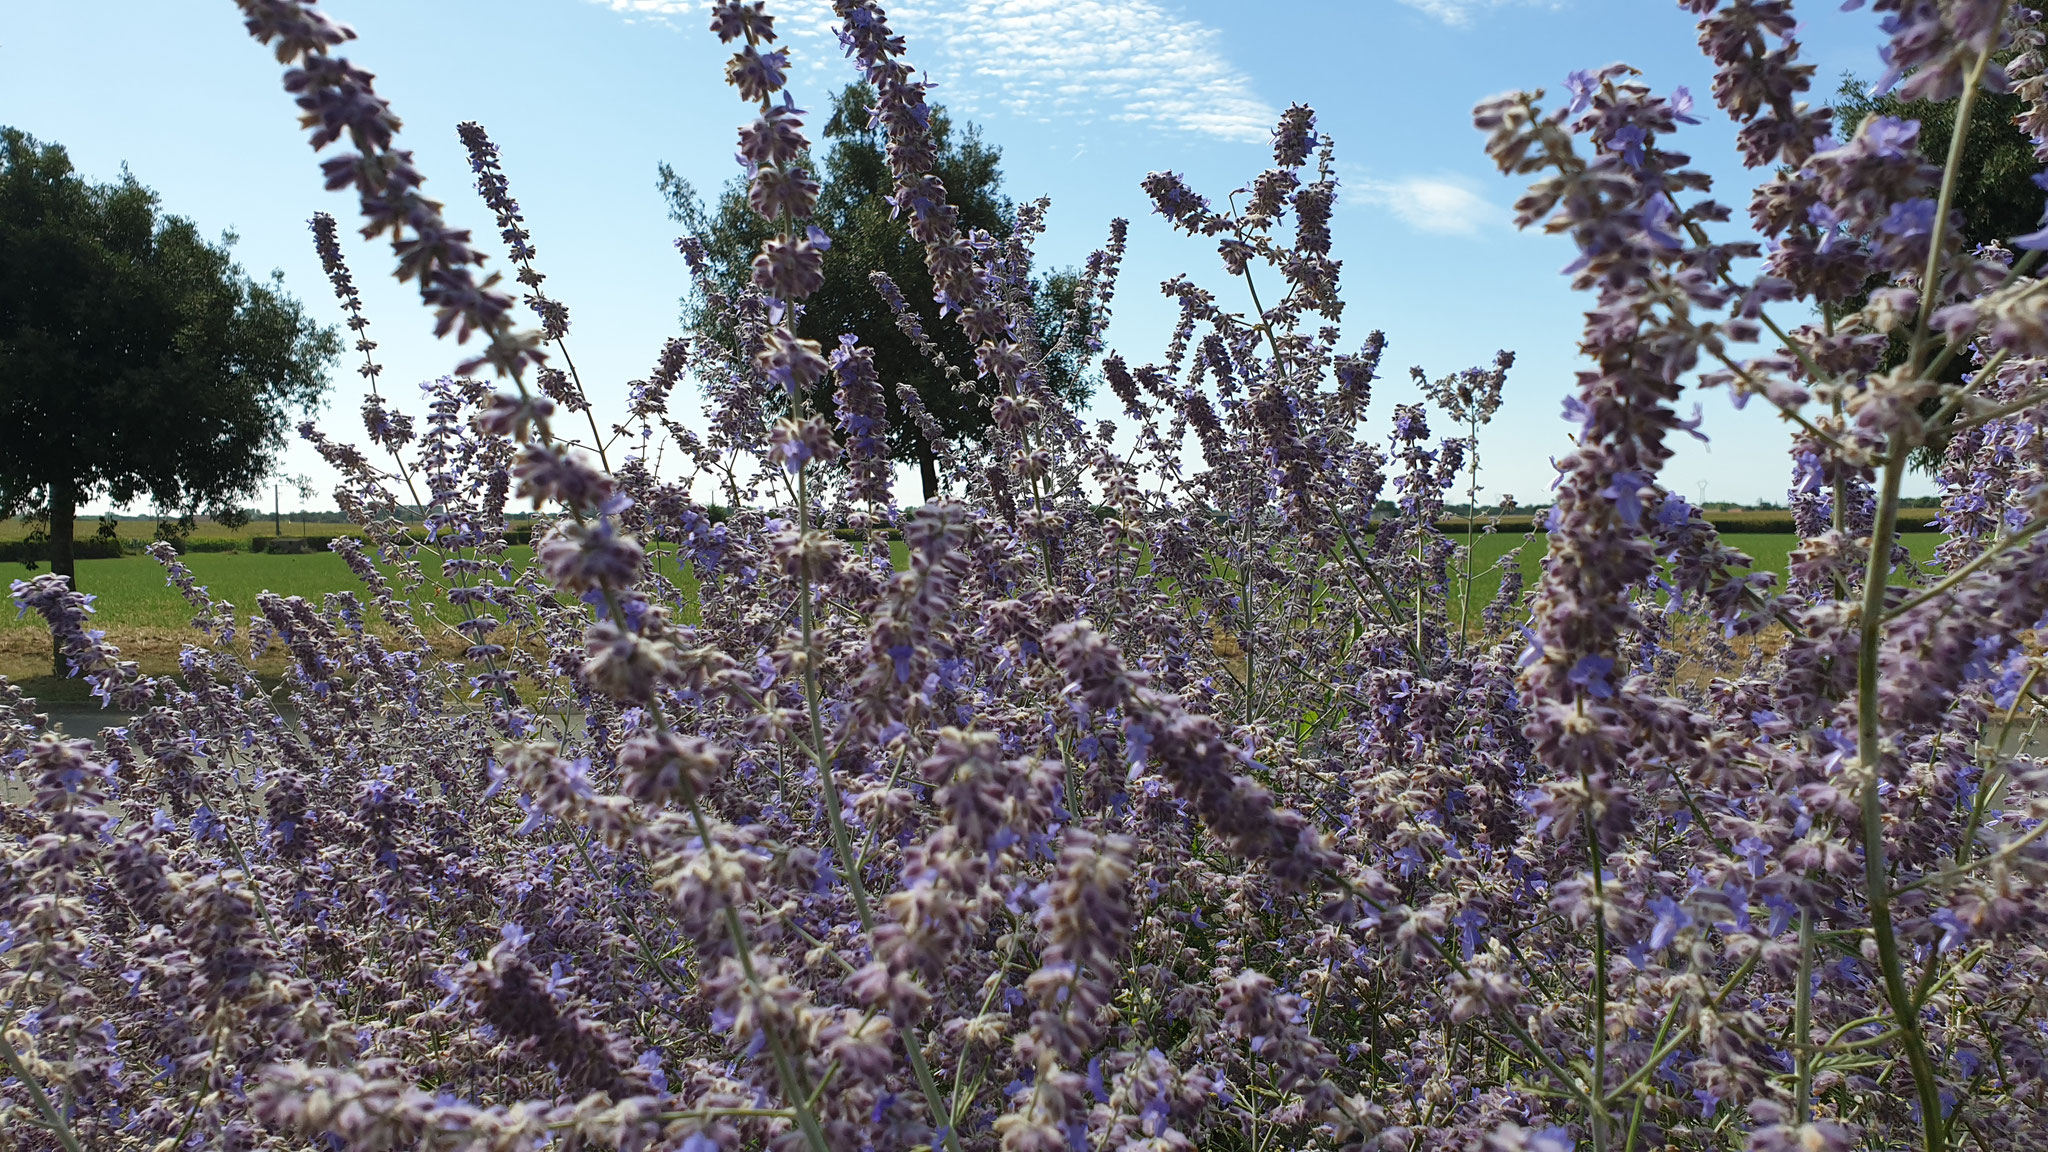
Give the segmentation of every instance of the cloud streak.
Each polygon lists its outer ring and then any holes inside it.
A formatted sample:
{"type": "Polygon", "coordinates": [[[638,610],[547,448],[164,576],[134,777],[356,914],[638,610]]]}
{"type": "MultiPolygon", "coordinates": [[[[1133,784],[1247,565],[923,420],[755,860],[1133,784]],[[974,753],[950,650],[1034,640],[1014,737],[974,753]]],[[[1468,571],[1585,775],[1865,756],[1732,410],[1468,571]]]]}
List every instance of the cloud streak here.
{"type": "MultiPolygon", "coordinates": [[[[1218,31],[1152,0],[902,0],[888,8],[892,25],[910,41],[909,60],[940,84],[936,97],[962,113],[1001,111],[1038,120],[1104,121],[1233,141],[1258,142],[1267,139],[1278,112],[1258,96],[1249,77],[1226,58],[1218,31]]],[[[840,60],[831,6],[823,0],[799,0],[783,5],[779,25],[813,62],[840,60]]],[[[709,9],[701,0],[589,0],[629,16],[692,19],[709,9]]]]}
{"type": "Polygon", "coordinates": [[[1389,181],[1369,178],[1353,178],[1346,185],[1365,203],[1382,208],[1413,229],[1434,235],[1472,236],[1502,219],[1503,211],[1456,179],[1444,177],[1410,176],[1389,181]]]}
{"type": "Polygon", "coordinates": [[[1480,12],[1508,6],[1533,6],[1538,4],[1555,9],[1559,4],[1545,0],[1397,0],[1403,5],[1415,9],[1452,27],[1469,27],[1480,12]]]}

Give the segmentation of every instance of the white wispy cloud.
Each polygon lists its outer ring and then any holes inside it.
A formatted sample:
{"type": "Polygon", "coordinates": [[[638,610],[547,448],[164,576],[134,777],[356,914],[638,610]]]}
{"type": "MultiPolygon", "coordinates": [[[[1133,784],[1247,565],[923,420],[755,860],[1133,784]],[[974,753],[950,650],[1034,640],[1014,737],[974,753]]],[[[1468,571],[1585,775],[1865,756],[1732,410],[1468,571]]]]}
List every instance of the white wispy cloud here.
{"type": "Polygon", "coordinates": [[[1430,176],[1410,176],[1392,180],[1353,177],[1344,186],[1365,203],[1389,212],[1405,224],[1421,232],[1439,235],[1473,235],[1505,218],[1504,211],[1454,177],[1430,176]]]}
{"type": "MultiPolygon", "coordinates": [[[[1258,96],[1249,77],[1226,58],[1218,31],[1153,0],[901,0],[888,8],[892,26],[909,40],[908,59],[940,85],[935,98],[964,113],[1002,111],[1043,120],[1106,120],[1242,141],[1266,140],[1278,112],[1258,96]]],[[[842,68],[839,48],[830,31],[835,18],[825,0],[794,0],[779,6],[778,30],[787,32],[811,63],[824,59],[842,68]]],[[[591,0],[628,16],[695,19],[710,7],[702,0],[591,0]]]]}
{"type": "Polygon", "coordinates": [[[1511,6],[1542,6],[1554,9],[1562,5],[1557,0],[1398,0],[1398,2],[1455,27],[1471,26],[1476,15],[1484,11],[1511,6]]]}

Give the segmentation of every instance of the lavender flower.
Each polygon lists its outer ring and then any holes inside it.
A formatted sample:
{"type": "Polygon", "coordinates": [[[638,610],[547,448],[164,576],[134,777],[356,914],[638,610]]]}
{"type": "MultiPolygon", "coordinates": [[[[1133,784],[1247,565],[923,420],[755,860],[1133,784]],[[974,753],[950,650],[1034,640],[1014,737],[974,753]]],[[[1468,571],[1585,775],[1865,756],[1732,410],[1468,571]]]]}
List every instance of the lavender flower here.
{"type": "MultiPolygon", "coordinates": [[[[902,411],[941,456],[950,497],[904,513],[888,507],[883,391],[861,329],[828,352],[795,334],[822,247],[791,49],[762,3],[722,0],[710,14],[751,121],[739,132],[751,206],[771,223],[758,286],[705,295],[737,339],[667,341],[606,435],[564,352],[554,373],[532,355],[568,313],[538,304],[544,333],[523,337],[421,185],[365,72],[330,55],[351,35],[304,2],[246,3],[253,32],[282,50],[318,147],[350,140],[332,172],[453,332],[484,331],[507,390],[456,377],[426,382],[416,425],[380,396],[364,416],[385,463],[306,425],[363,531],[333,544],[363,591],[257,599],[250,617],[208,591],[199,562],[154,550],[195,623],[172,674],[145,676],[92,627],[91,601],[49,577],[15,584],[80,673],[125,714],[92,744],[59,740],[20,689],[0,683],[0,964],[6,1128],[36,1147],[713,1148],[1181,1149],[1197,1147],[1839,1149],[2041,1143],[2039,957],[2048,774],[2033,751],[2048,609],[2048,445],[2039,280],[2002,248],[1965,252],[1905,121],[1830,141],[1786,3],[1688,0],[1744,162],[1770,172],[1739,222],[1680,148],[1695,102],[1621,66],[1571,75],[1561,104],[1523,93],[1476,112],[1496,163],[1532,183],[1516,212],[1574,247],[1568,280],[1591,296],[1568,432],[1532,589],[1510,551],[1492,599],[1444,514],[1459,482],[1477,505],[1478,430],[1497,414],[1513,358],[1417,381],[1427,402],[1367,419],[1388,337],[1344,328],[1334,142],[1305,105],[1282,115],[1270,167],[1214,203],[1167,174],[1145,185],[1194,252],[1222,244],[1224,280],[1167,279],[1174,317],[1161,349],[1103,356],[1120,417],[1087,425],[1046,385],[1045,356],[1102,349],[1126,228],[1089,259],[1063,344],[1025,306],[1046,205],[1026,201],[1007,240],[963,232],[933,166],[927,86],[877,4],[837,3],[842,43],[876,91],[896,211],[975,360],[938,367],[988,407],[993,449],[967,460],[904,390],[902,411]],[[1795,549],[1781,589],[1663,482],[1697,385],[1765,399],[1790,421],[1795,549]],[[1899,544],[1904,459],[1939,444],[1942,540],[1929,567],[1899,544]],[[508,540],[513,497],[541,510],[530,562],[508,540]],[[556,412],[582,408],[594,441],[563,440],[556,412]],[[685,375],[703,385],[704,420],[677,410],[685,375]]],[[[2039,28],[1990,4],[1885,4],[1881,11],[1909,92],[1995,86],[2001,45],[2026,101],[2041,102],[2039,28]]],[[[480,185],[532,298],[531,236],[489,140],[465,128],[480,185]]],[[[366,346],[335,224],[315,222],[324,265],[366,346]]],[[[929,344],[893,283],[876,281],[899,332],[929,344]]]]}

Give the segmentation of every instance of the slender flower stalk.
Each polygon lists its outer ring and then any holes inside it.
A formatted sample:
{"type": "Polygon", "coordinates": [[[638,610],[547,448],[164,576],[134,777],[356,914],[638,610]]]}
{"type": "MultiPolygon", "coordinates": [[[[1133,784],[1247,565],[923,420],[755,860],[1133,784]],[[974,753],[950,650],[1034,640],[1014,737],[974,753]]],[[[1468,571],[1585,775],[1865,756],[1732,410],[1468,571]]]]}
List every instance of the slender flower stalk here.
{"type": "Polygon", "coordinates": [[[568,367],[566,377],[558,381],[553,369],[540,369],[542,391],[562,405],[585,413],[592,437],[591,446],[605,471],[611,471],[606,439],[601,432],[566,343],[569,326],[567,306],[545,294],[541,286],[545,278],[532,264],[536,253],[517,202],[511,198],[497,148],[481,124],[468,120],[458,126],[457,133],[468,153],[479,193],[494,213],[512,261],[518,266],[517,280],[529,290],[525,301],[541,322],[541,334],[568,367]]]}

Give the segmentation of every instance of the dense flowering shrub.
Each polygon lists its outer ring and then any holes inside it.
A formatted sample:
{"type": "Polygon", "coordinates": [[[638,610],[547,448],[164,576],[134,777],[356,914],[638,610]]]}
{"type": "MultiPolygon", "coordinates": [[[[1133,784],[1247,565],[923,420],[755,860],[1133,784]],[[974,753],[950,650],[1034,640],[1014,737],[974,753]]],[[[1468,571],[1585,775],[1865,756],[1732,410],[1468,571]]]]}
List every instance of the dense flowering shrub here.
{"type": "MultiPolygon", "coordinates": [[[[1125,227],[1088,263],[1083,340],[1125,416],[1090,428],[1045,389],[1027,289],[1043,205],[1027,205],[1008,241],[961,231],[932,168],[924,85],[877,4],[835,0],[845,52],[877,93],[899,213],[977,354],[952,377],[989,406],[997,447],[979,458],[938,443],[953,500],[889,507],[879,379],[857,332],[826,348],[795,335],[825,245],[786,53],[762,4],[720,0],[711,16],[752,119],[738,134],[754,207],[778,227],[731,312],[739,342],[671,341],[617,426],[601,425],[568,358],[569,312],[543,293],[536,246],[485,130],[460,128],[538,331],[423,187],[371,76],[335,53],[353,34],[302,0],[239,0],[252,35],[275,49],[333,190],[349,189],[437,319],[499,377],[431,382],[421,423],[387,401],[333,218],[312,225],[371,382],[364,451],[304,430],[346,479],[338,497],[367,531],[335,543],[364,590],[229,606],[156,549],[196,616],[178,676],[146,677],[90,627],[90,602],[50,576],[14,586],[102,697],[137,714],[93,743],[60,740],[14,687],[0,693],[8,842],[0,862],[0,1108],[10,1145],[29,1148],[1127,1149],[2004,1149],[2048,1142],[2043,768],[2032,743],[2048,595],[2047,302],[2032,248],[1962,251],[1949,212],[1957,174],[1920,161],[1913,123],[1878,118],[1834,140],[1783,0],[1687,0],[1748,165],[1768,172],[1740,231],[1672,140],[1697,109],[1620,66],[1571,76],[1562,104],[1516,92],[1475,113],[1501,170],[1533,179],[1518,219],[1571,237],[1590,309],[1540,581],[1469,613],[1470,549],[1433,526],[1470,467],[1513,360],[1433,378],[1380,435],[1365,420],[1387,339],[1341,335],[1333,141],[1299,105],[1275,129],[1272,163],[1221,209],[1172,173],[1145,182],[1162,215],[1217,247],[1226,278],[1166,282],[1181,317],[1162,356],[1139,366],[1102,347],[1125,227]],[[1791,424],[1795,507],[1805,535],[1781,588],[1659,482],[1688,382],[1780,408],[1791,424]],[[1896,547],[1898,488],[1911,449],[1943,444],[1946,540],[1931,576],[1896,547]],[[549,512],[530,566],[510,562],[503,521],[514,499],[549,512]],[[667,407],[685,373],[709,399],[696,427],[667,407]],[[250,661],[274,649],[290,673],[267,690],[250,661]],[[804,401],[829,372],[835,411],[804,401]],[[422,543],[398,516],[430,508],[422,543]]],[[[1995,0],[1885,1],[1891,81],[1932,100],[2014,85],[2048,139],[2048,75],[2032,11],[1995,0]]]]}

